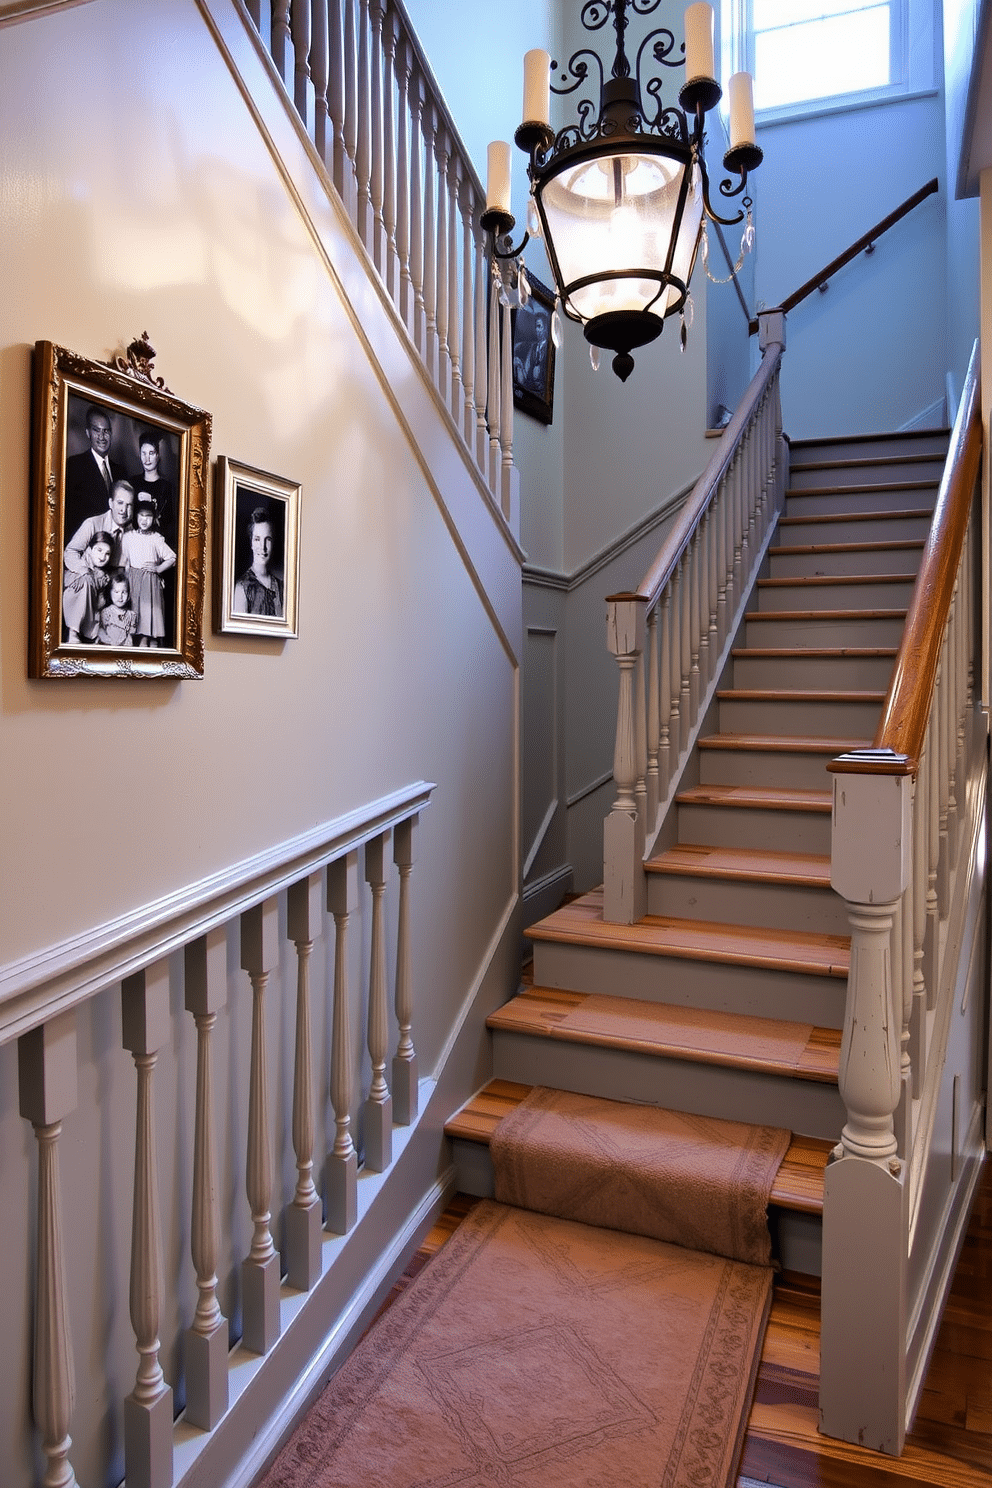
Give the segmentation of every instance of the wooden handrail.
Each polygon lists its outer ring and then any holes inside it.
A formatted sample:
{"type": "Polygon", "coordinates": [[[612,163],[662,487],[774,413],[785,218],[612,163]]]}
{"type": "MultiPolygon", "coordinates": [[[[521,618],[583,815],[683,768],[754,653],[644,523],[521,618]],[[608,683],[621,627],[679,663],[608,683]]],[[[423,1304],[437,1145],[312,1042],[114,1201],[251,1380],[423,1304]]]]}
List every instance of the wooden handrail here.
{"type": "Polygon", "coordinates": [[[834,761],[827,768],[841,773],[916,773],[924,744],[942,646],[981,463],[983,436],[980,401],[978,343],[972,354],[944,468],[930,532],[926,542],[902,640],[872,751],[834,761]]]}
{"type": "Polygon", "coordinates": [[[683,507],[650,568],[636,591],[636,597],[652,606],[658,599],[688,544],[700,517],[733,459],[742,436],[778,368],[783,350],[781,342],[770,341],[764,350],[762,361],[730,422],[722,433],[711,458],[683,507]]]}
{"type": "MultiPolygon", "coordinates": [[[[787,298],[778,308],[787,313],[817,289],[824,285],[837,271],[855,258],[864,250],[872,246],[876,240],[930,195],[939,190],[939,178],[933,178],[878,223],[787,298]]],[[[754,335],[759,327],[756,319],[749,322],[749,332],[754,335]]]]}

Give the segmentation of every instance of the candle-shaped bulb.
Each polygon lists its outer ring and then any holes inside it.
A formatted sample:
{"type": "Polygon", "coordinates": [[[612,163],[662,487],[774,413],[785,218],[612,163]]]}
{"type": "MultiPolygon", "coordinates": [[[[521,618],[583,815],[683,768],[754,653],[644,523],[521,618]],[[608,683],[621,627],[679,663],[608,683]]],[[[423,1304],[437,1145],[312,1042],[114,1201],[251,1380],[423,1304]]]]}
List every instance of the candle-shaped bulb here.
{"type": "Polygon", "coordinates": [[[510,214],[510,182],[511,170],[510,144],[505,141],[493,141],[488,145],[487,158],[487,187],[486,200],[487,210],[496,210],[510,214]]]}
{"type": "Polygon", "coordinates": [[[532,49],[524,54],[524,68],[523,122],[549,125],[550,113],[550,55],[542,49],[532,49]]]}
{"type": "Polygon", "coordinates": [[[730,109],[730,142],[732,150],[744,145],[755,145],[755,127],[752,82],[750,74],[746,72],[737,72],[730,77],[728,86],[730,109]]]}
{"type": "Polygon", "coordinates": [[[702,0],[687,7],[685,14],[686,83],[691,83],[703,78],[715,80],[714,45],[714,15],[712,6],[702,0]]]}

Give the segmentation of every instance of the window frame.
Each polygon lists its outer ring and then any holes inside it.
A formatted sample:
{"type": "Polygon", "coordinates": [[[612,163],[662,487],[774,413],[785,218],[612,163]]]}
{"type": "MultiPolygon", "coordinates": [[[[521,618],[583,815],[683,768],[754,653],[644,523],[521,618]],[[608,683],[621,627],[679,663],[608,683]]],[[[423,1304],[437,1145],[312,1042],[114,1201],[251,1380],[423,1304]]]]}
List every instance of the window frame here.
{"type": "MultiPolygon", "coordinates": [[[[936,88],[934,46],[936,20],[934,0],[888,0],[890,7],[890,75],[895,80],[880,86],[802,99],[766,108],[756,107],[756,122],[759,126],[903,100],[933,92],[936,88]]],[[[755,48],[752,20],[754,0],[722,0],[722,44],[724,77],[742,69],[754,75],[755,48]]]]}

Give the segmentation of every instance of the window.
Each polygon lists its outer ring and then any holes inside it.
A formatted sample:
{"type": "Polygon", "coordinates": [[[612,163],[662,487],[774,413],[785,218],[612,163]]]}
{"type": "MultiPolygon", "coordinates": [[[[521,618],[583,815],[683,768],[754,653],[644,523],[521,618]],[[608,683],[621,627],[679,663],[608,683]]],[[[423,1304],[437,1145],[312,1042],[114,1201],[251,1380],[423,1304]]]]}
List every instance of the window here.
{"type": "Polygon", "coordinates": [[[932,0],[775,0],[724,0],[725,75],[740,68],[753,72],[755,111],[766,121],[832,108],[849,107],[904,95],[932,87],[932,0]]]}

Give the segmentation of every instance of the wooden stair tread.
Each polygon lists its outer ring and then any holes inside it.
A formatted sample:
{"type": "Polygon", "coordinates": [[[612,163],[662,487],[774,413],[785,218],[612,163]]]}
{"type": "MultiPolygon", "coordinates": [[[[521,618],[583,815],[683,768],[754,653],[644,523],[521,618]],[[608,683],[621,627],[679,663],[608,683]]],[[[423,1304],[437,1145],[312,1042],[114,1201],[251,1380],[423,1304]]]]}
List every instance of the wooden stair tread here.
{"type": "Polygon", "coordinates": [[[873,521],[898,521],[902,519],[914,519],[924,515],[932,515],[932,506],[925,504],[920,506],[882,511],[868,509],[855,512],[844,512],[812,513],[805,515],[783,515],[779,517],[777,526],[780,531],[784,527],[815,524],[832,525],[873,521]]]}
{"type": "Polygon", "coordinates": [[[885,574],[815,575],[803,575],[760,578],[757,582],[757,588],[772,588],[792,585],[815,586],[838,586],[848,584],[882,584],[915,583],[916,577],[915,571],[898,574],[885,574]]]}
{"type": "MultiPolygon", "coordinates": [[[[776,1206],[800,1212],[822,1213],[824,1171],[833,1143],[820,1139],[794,1135],[773,1186],[770,1201],[776,1206]]],[[[534,1087],[507,1081],[495,1080],[488,1083],[445,1123],[445,1134],[450,1138],[458,1138],[488,1146],[499,1121],[522,1102],[534,1087]]]]}
{"type": "Polygon", "coordinates": [[[894,491],[911,491],[936,490],[939,484],[939,480],[921,480],[869,483],[788,487],[785,494],[787,499],[793,496],[848,495],[881,494],[894,491]]]}
{"type": "Polygon", "coordinates": [[[770,556],[810,554],[847,554],[857,552],[868,552],[920,550],[924,547],[925,539],[895,539],[841,543],[809,543],[794,545],[778,545],[770,549],[770,556]]]}
{"type": "Polygon", "coordinates": [[[596,890],[566,904],[524,932],[532,940],[592,946],[608,950],[623,950],[666,957],[794,971],[843,979],[849,974],[850,937],[805,931],[793,931],[648,915],[632,925],[620,925],[602,920],[603,891],[596,890]]]}
{"type": "Polygon", "coordinates": [[[900,443],[915,440],[949,438],[950,430],[946,425],[933,428],[920,428],[904,430],[885,430],[859,434],[824,435],[819,437],[813,436],[798,438],[789,438],[790,451],[794,451],[823,446],[850,446],[876,442],[891,441],[900,443]]]}
{"type": "Polygon", "coordinates": [[[698,1015],[700,1010],[609,995],[594,995],[535,986],[525,989],[487,1018],[487,1028],[572,1043],[644,1053],[712,1066],[755,1071],[818,1083],[837,1084],[842,1030],[791,1024],[786,1020],[770,1020],[727,1012],[712,1015],[708,1032],[719,1026],[720,1047],[714,1047],[714,1039],[699,1038],[700,1047],[693,1047],[691,1035],[674,1040],[665,1036],[664,1019],[681,1020],[687,1013],[698,1015]],[[761,1049],[770,1027],[778,1027],[784,1034],[800,1028],[807,1030],[798,1059],[777,1059],[761,1049]],[[567,1015],[580,1010],[589,1015],[587,1026],[577,1029],[566,1024],[567,1015]]]}
{"type": "Polygon", "coordinates": [[[884,690],[797,689],[781,689],[730,688],[718,690],[716,697],[721,700],[733,699],[760,700],[821,701],[839,702],[850,701],[871,701],[884,702],[886,694],[884,690]]]}
{"type": "Polygon", "coordinates": [[[853,740],[849,737],[832,737],[738,734],[729,732],[703,736],[697,742],[700,749],[712,749],[810,754],[822,754],[832,756],[872,745],[869,739],[853,740]]]}
{"type": "Polygon", "coordinates": [[[787,657],[867,659],[881,657],[895,657],[898,653],[898,647],[807,647],[793,646],[791,647],[736,647],[732,649],[732,657],[744,659],[766,659],[787,657]]]}
{"type": "Polygon", "coordinates": [[[834,469],[851,470],[880,467],[895,467],[908,464],[915,464],[928,461],[945,463],[946,455],[932,452],[918,452],[917,453],[886,455],[866,455],[859,458],[805,461],[790,461],[790,471],[804,471],[824,469],[834,469]]]}
{"type": "Polygon", "coordinates": [[[832,790],[790,789],[744,785],[704,785],[689,787],[677,793],[676,800],[681,804],[710,805],[747,809],[766,809],[788,811],[808,811],[830,814],[832,802],[832,790]]]}
{"type": "Polygon", "coordinates": [[[673,874],[826,888],[830,887],[830,855],[747,848],[679,843],[645,862],[645,870],[660,875],[673,874]]]}
{"type": "Polygon", "coordinates": [[[860,620],[893,619],[906,618],[907,608],[889,609],[797,610],[748,611],[745,617],[746,622],[775,623],[817,620],[837,621],[842,620],[860,620]]]}

